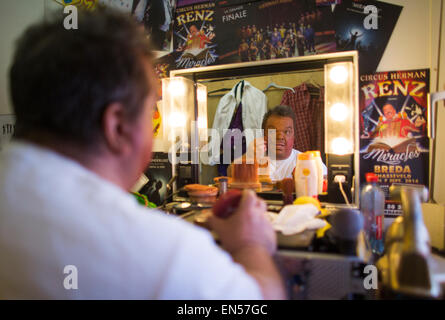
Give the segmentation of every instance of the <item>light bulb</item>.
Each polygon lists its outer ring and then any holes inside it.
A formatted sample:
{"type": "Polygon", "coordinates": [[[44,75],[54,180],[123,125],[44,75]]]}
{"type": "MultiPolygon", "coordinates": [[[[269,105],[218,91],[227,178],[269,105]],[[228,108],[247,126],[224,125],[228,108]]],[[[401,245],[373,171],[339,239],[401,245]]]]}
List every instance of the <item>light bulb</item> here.
{"type": "Polygon", "coordinates": [[[168,86],[168,90],[172,96],[184,96],[186,89],[184,83],[180,80],[171,80],[168,86]]]}
{"type": "Polygon", "coordinates": [[[169,123],[170,127],[174,128],[181,127],[185,127],[186,123],[186,119],[184,114],[180,112],[172,112],[169,117],[169,123]]]}
{"type": "Polygon", "coordinates": [[[200,117],[198,117],[198,128],[200,129],[207,128],[207,121],[206,117],[202,116],[200,117]]]}
{"type": "Polygon", "coordinates": [[[197,98],[199,102],[204,102],[206,101],[206,97],[207,93],[205,89],[198,89],[197,92],[197,98]]]}
{"type": "Polygon", "coordinates": [[[336,138],[332,140],[331,145],[333,153],[333,154],[342,155],[352,153],[352,145],[351,141],[345,138],[343,138],[339,137],[341,138],[336,138]]]}
{"type": "Polygon", "coordinates": [[[345,66],[341,65],[339,65],[333,67],[330,72],[330,78],[334,83],[339,84],[343,83],[347,80],[348,76],[348,71],[345,66]]]}
{"type": "Polygon", "coordinates": [[[347,118],[348,114],[348,109],[346,105],[342,103],[335,103],[330,109],[330,116],[334,121],[338,121],[339,122],[343,121],[347,118]]]}

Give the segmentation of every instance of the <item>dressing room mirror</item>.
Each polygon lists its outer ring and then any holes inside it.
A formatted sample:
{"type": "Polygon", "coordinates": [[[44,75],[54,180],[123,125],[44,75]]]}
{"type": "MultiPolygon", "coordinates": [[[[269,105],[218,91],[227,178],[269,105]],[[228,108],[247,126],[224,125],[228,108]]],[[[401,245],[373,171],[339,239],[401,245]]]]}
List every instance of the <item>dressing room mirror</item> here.
{"type": "MultiPolygon", "coordinates": [[[[294,149],[301,151],[320,150],[322,160],[326,165],[329,160],[325,152],[329,137],[325,129],[326,125],[325,112],[327,95],[335,95],[331,87],[331,93],[326,93],[327,77],[325,73],[325,65],[346,62],[352,63],[352,69],[353,87],[358,88],[357,54],[355,51],[338,53],[233,64],[172,71],[169,77],[185,77],[201,87],[205,85],[207,93],[207,127],[211,129],[223,122],[232,124],[227,129],[239,128],[243,130],[243,125],[237,124],[236,116],[244,120],[249,117],[250,122],[255,122],[257,129],[261,129],[261,122],[264,113],[280,105],[286,105],[292,108],[296,116],[296,129],[294,149]],[[230,114],[217,114],[226,102],[228,95],[234,96],[235,110],[231,109],[230,114]],[[247,106],[240,105],[244,110],[239,111],[239,106],[243,99],[243,89],[249,87],[255,88],[246,99],[251,99],[247,106]]],[[[227,169],[221,164],[212,164],[201,163],[199,167],[199,183],[204,184],[213,184],[215,177],[224,176],[227,169]]],[[[352,173],[348,188],[353,190],[350,196],[351,204],[358,204],[358,174],[352,173]]],[[[350,156],[351,172],[358,172],[358,157],[353,157],[354,152],[358,155],[358,145],[354,146],[350,156]]],[[[350,108],[358,110],[358,102],[355,94],[350,108]]],[[[353,122],[355,128],[359,120],[353,122]]],[[[335,167],[328,168],[331,172],[335,167]]],[[[359,130],[354,130],[355,136],[359,130]]],[[[331,164],[336,161],[330,160],[331,164]]]]}

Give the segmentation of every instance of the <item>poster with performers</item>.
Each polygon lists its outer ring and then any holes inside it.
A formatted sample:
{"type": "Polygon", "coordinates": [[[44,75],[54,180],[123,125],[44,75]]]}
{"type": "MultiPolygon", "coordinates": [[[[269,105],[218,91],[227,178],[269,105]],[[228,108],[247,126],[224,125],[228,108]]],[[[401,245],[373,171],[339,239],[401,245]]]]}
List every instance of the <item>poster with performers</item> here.
{"type": "Polygon", "coordinates": [[[334,13],[335,21],[335,34],[337,51],[342,51],[357,50],[359,53],[359,66],[360,74],[371,73],[375,72],[382,57],[399,17],[403,7],[396,5],[374,0],[347,0],[343,0],[340,5],[336,5],[334,13]],[[371,25],[370,16],[371,12],[364,9],[370,5],[369,9],[377,10],[376,25],[371,25]]]}
{"type": "Polygon", "coordinates": [[[389,200],[389,187],[394,183],[418,184],[428,186],[429,164],[429,139],[427,133],[427,95],[429,91],[429,69],[385,72],[360,75],[360,180],[362,185],[366,182],[365,174],[369,172],[375,173],[379,178],[379,183],[386,196],[385,215],[389,217],[399,216],[402,212],[400,203],[389,200]]]}
{"type": "MultiPolygon", "coordinates": [[[[155,50],[162,51],[171,51],[172,28],[173,22],[173,18],[176,4],[176,0],[133,0],[131,9],[131,13],[135,18],[135,19],[143,24],[150,36],[150,38],[155,50]]],[[[124,2],[121,0],[117,1],[120,2],[124,2]]]]}
{"type": "Polygon", "coordinates": [[[180,69],[212,65],[216,63],[218,56],[216,52],[215,12],[215,2],[206,2],[177,8],[174,25],[174,50],[175,62],[171,69],[180,69]]]}
{"type": "Polygon", "coordinates": [[[237,1],[236,5],[232,1],[222,0],[217,2],[217,18],[216,29],[225,31],[218,33],[218,51],[220,64],[302,56],[332,52],[336,51],[335,40],[334,21],[331,6],[317,6],[315,0],[306,0],[300,1],[288,0],[237,1]]]}
{"type": "Polygon", "coordinates": [[[159,206],[164,202],[166,198],[170,195],[171,191],[167,185],[172,176],[172,168],[168,158],[168,153],[162,152],[154,152],[153,156],[148,169],[143,173],[148,177],[148,181],[141,189],[139,193],[146,195],[149,201],[159,206]]]}

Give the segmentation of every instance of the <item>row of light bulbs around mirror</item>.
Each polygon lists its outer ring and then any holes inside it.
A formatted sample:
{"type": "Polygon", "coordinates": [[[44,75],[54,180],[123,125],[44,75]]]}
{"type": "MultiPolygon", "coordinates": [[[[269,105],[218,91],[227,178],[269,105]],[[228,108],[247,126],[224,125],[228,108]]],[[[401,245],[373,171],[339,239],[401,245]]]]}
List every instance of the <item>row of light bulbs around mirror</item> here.
{"type": "Polygon", "coordinates": [[[347,94],[336,101],[325,101],[330,104],[328,112],[329,118],[326,122],[326,131],[327,152],[330,153],[340,155],[350,154],[354,152],[354,148],[355,140],[353,135],[354,119],[353,117],[354,113],[352,89],[352,62],[341,62],[339,63],[329,64],[325,65],[325,72],[328,72],[328,80],[326,84],[328,90],[333,92],[327,92],[327,96],[332,93],[330,97],[335,96],[335,90],[346,90],[347,94]]]}

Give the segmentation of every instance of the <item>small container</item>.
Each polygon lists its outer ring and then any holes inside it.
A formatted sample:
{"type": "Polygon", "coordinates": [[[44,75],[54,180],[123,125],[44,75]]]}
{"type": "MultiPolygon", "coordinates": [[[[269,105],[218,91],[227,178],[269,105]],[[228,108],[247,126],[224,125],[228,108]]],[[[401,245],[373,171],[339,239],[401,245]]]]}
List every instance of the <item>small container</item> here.
{"type": "Polygon", "coordinates": [[[317,185],[318,193],[318,194],[322,194],[323,192],[323,183],[324,179],[323,172],[323,163],[321,157],[320,151],[309,151],[307,152],[311,153],[315,161],[317,169],[317,179],[318,187],[317,185]]]}
{"type": "Polygon", "coordinates": [[[286,178],[281,181],[281,186],[283,194],[283,205],[290,205],[293,203],[294,199],[293,194],[294,184],[294,180],[291,178],[286,178]]]}
{"type": "Polygon", "coordinates": [[[384,222],[384,217],[385,195],[383,191],[378,184],[378,176],[373,173],[366,173],[365,176],[367,182],[362,189],[360,201],[361,209],[365,222],[365,234],[370,245],[373,253],[380,255],[383,254],[384,248],[383,228],[384,222]]]}
{"type": "Polygon", "coordinates": [[[219,196],[220,196],[225,193],[227,192],[228,186],[228,179],[226,178],[220,178],[219,181],[219,196]]]}
{"type": "Polygon", "coordinates": [[[317,198],[318,194],[318,188],[317,167],[316,163],[312,154],[307,152],[303,153],[299,153],[297,163],[296,165],[294,178],[295,180],[295,189],[297,198],[302,196],[306,196],[313,197],[317,198]]]}
{"type": "Polygon", "coordinates": [[[218,188],[212,186],[208,186],[196,184],[189,184],[183,188],[187,191],[190,198],[191,202],[196,203],[212,203],[216,201],[216,199],[218,192],[218,188]]]}

